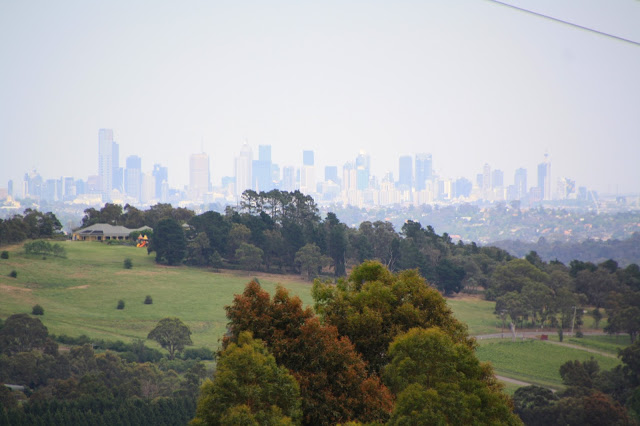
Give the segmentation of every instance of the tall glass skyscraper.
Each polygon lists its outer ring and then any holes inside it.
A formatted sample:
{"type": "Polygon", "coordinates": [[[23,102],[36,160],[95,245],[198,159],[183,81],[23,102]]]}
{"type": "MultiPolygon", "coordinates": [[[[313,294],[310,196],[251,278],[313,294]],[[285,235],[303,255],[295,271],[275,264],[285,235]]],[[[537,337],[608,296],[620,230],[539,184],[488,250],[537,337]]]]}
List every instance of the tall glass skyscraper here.
{"type": "Polygon", "coordinates": [[[538,165],[538,184],[537,186],[540,191],[542,201],[543,200],[552,200],[551,187],[551,166],[550,161],[547,154],[545,154],[544,162],[538,165]]]}
{"type": "Polygon", "coordinates": [[[412,159],[411,156],[400,156],[399,159],[399,174],[398,187],[405,189],[410,189],[412,185],[413,175],[412,159]]]}
{"type": "Polygon", "coordinates": [[[140,156],[133,155],[126,158],[125,178],[125,193],[129,196],[139,201],[141,197],[141,181],[142,177],[141,160],[140,156]]]}
{"type": "Polygon", "coordinates": [[[522,200],[527,194],[527,170],[523,168],[520,168],[515,171],[514,184],[516,188],[516,194],[517,199],[522,200]]]}
{"type": "Polygon", "coordinates": [[[415,159],[415,186],[416,190],[422,190],[426,188],[426,182],[432,179],[433,175],[432,170],[432,154],[416,154],[415,159]]]}
{"type": "Polygon", "coordinates": [[[99,145],[98,172],[100,193],[102,194],[103,201],[110,201],[113,187],[113,171],[114,165],[113,156],[114,152],[113,131],[112,129],[99,129],[99,145]]]}

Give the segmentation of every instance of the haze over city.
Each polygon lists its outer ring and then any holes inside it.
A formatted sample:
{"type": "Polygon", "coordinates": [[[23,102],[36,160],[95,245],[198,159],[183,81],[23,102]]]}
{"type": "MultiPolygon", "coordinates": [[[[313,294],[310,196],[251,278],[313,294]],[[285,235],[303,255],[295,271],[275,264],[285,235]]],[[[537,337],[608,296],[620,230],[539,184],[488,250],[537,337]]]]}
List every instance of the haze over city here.
{"type": "MultiPolygon", "coordinates": [[[[243,4],[218,2],[110,4],[5,2],[0,5],[0,55],[4,58],[0,81],[0,188],[35,168],[45,177],[73,176],[81,179],[97,174],[98,128],[111,128],[120,147],[120,162],[132,154],[143,158],[143,171],[151,171],[154,162],[169,167],[169,186],[181,187],[189,183],[189,155],[202,151],[209,153],[212,183],[217,186],[223,176],[234,176],[234,161],[246,141],[257,154],[258,145],[272,145],[272,160],[282,166],[302,164],[302,150],[314,150],[319,174],[325,165],[341,167],[364,150],[370,155],[372,174],[382,177],[388,169],[398,178],[398,157],[430,152],[435,170],[443,177],[473,179],[487,163],[503,171],[509,184],[517,167],[529,169],[530,185],[546,152],[552,158],[554,179],[563,175],[599,192],[640,193],[640,120],[636,119],[640,106],[640,47],[521,12],[485,0],[432,3],[333,2],[317,5],[288,2],[243,4]]],[[[628,39],[640,42],[640,1],[605,2],[512,1],[516,5],[628,39]]]]}

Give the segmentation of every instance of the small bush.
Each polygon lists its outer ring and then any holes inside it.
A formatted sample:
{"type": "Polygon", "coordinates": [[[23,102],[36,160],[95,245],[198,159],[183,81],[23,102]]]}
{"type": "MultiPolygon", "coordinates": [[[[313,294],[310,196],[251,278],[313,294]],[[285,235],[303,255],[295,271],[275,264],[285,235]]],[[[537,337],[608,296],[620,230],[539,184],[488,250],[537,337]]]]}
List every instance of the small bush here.
{"type": "Polygon", "coordinates": [[[123,300],[119,300],[117,304],[117,309],[119,310],[123,310],[125,306],[125,302],[123,300]]]}
{"type": "Polygon", "coordinates": [[[190,349],[185,349],[181,355],[181,358],[184,360],[194,359],[195,360],[214,360],[214,352],[207,348],[188,348],[190,349]]]}
{"type": "Polygon", "coordinates": [[[57,342],[69,345],[74,345],[81,346],[91,342],[90,338],[84,334],[77,337],[72,337],[64,334],[59,336],[53,335],[55,334],[50,334],[50,337],[57,342]]]}
{"type": "Polygon", "coordinates": [[[133,265],[132,261],[133,260],[129,258],[125,258],[123,263],[124,269],[131,269],[133,265]]]}
{"type": "Polygon", "coordinates": [[[18,274],[16,270],[12,270],[9,274],[9,277],[16,278],[18,274]]]}
{"type": "Polygon", "coordinates": [[[578,338],[583,338],[584,336],[583,332],[581,330],[577,330],[575,334],[575,337],[578,338]]]}
{"type": "Polygon", "coordinates": [[[149,295],[148,294],[145,298],[144,303],[145,304],[149,305],[153,303],[152,297],[149,295]]]}
{"type": "Polygon", "coordinates": [[[37,304],[32,307],[32,315],[44,315],[44,310],[41,305],[37,304]]]}
{"type": "Polygon", "coordinates": [[[57,257],[66,257],[66,252],[65,248],[58,244],[51,245],[48,241],[38,240],[29,243],[25,243],[23,247],[26,254],[42,254],[43,256],[48,254],[57,257]]]}
{"type": "Polygon", "coordinates": [[[2,251],[0,254],[0,258],[5,259],[9,259],[9,252],[7,251],[2,251]]]}

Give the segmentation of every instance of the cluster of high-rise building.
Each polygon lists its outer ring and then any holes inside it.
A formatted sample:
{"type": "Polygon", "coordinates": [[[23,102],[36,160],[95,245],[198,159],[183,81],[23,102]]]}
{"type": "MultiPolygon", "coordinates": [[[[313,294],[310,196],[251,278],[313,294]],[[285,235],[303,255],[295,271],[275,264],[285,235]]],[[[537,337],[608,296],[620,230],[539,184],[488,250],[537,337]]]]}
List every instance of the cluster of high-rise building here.
{"type": "Polygon", "coordinates": [[[318,203],[364,206],[458,202],[519,200],[533,203],[557,199],[586,198],[586,188],[576,189],[575,181],[567,178],[556,179],[557,185],[552,190],[551,163],[547,154],[537,168],[537,184],[531,187],[527,186],[527,170],[523,168],[516,169],[512,184],[507,185],[502,171],[485,164],[473,182],[463,177],[453,179],[440,176],[433,167],[432,155],[427,153],[400,156],[398,160],[398,176],[396,180],[390,171],[380,179],[371,173],[371,156],[364,151],[360,151],[353,160],[340,165],[326,165],[321,179],[316,166],[314,150],[301,150],[301,164],[281,166],[272,161],[272,145],[259,145],[257,160],[249,143],[244,143],[234,161],[234,175],[223,177],[220,185],[212,186],[209,156],[204,152],[191,155],[189,159],[189,184],[182,188],[170,188],[168,182],[168,168],[158,164],[144,172],[142,157],[135,155],[128,156],[121,168],[119,144],[114,140],[113,129],[100,129],[98,133],[98,173],[84,180],[67,177],[43,180],[37,172],[27,173],[18,188],[11,180],[5,190],[0,189],[0,197],[31,198],[49,202],[64,201],[82,204],[97,204],[108,202],[137,205],[150,205],[160,202],[191,204],[214,203],[235,205],[245,190],[266,191],[277,189],[288,191],[299,190],[314,197],[318,203]]]}

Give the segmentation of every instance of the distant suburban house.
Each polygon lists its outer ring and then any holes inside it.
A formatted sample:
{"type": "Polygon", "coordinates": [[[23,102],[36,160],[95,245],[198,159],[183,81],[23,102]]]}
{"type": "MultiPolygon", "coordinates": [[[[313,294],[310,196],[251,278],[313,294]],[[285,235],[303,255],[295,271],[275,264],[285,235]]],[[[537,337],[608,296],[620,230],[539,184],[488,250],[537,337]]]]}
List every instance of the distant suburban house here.
{"type": "Polygon", "coordinates": [[[95,224],[88,227],[77,230],[73,232],[72,237],[73,241],[98,241],[121,240],[130,240],[129,233],[136,231],[146,231],[144,230],[152,231],[152,228],[145,226],[135,229],[130,229],[123,226],[115,226],[108,224],[101,223],[99,224],[95,224]]]}

